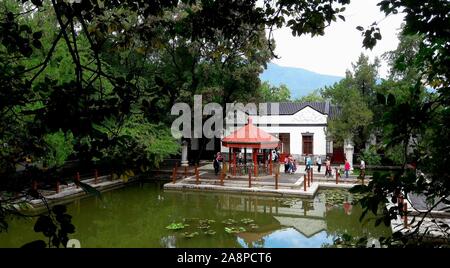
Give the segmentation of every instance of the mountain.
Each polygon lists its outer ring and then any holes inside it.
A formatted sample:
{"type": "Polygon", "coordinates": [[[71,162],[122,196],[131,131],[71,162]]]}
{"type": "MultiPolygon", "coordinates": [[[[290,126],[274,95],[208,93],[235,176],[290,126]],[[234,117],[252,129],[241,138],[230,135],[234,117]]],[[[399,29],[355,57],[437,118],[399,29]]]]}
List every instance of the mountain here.
{"type": "Polygon", "coordinates": [[[279,86],[280,84],[284,84],[290,89],[291,93],[291,98],[294,99],[308,94],[316,89],[323,88],[321,87],[332,85],[342,79],[343,77],[328,75],[321,74],[310,71],[305,69],[292,67],[284,67],[273,63],[269,63],[266,70],[259,76],[262,81],[268,81],[271,85],[275,86],[279,86]]]}

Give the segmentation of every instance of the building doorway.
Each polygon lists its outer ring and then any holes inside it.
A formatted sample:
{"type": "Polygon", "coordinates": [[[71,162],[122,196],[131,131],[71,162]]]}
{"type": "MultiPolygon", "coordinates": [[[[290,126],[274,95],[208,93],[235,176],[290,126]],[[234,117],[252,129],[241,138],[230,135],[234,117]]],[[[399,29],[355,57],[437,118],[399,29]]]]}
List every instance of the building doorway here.
{"type": "Polygon", "coordinates": [[[280,141],[280,152],[279,161],[283,162],[286,156],[289,156],[290,152],[290,133],[279,133],[279,135],[278,137],[280,141]]]}
{"type": "Polygon", "coordinates": [[[312,155],[313,153],[313,135],[311,134],[302,134],[302,141],[303,155],[312,155]]]}

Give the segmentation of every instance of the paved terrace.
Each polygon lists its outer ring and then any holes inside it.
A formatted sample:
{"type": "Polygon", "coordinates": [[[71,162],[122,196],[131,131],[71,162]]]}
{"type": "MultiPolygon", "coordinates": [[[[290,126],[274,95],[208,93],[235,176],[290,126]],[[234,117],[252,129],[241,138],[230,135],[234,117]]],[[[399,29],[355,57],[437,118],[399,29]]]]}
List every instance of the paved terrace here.
{"type": "Polygon", "coordinates": [[[259,177],[251,176],[251,185],[249,185],[249,178],[247,174],[231,176],[227,173],[222,186],[221,179],[221,174],[215,175],[212,164],[205,164],[198,168],[199,179],[194,175],[188,174],[185,178],[183,175],[183,168],[179,169],[182,174],[177,174],[177,180],[165,184],[163,189],[170,190],[177,190],[179,191],[190,190],[222,192],[249,193],[264,195],[281,196],[310,197],[314,197],[319,188],[341,188],[348,189],[357,184],[361,184],[361,181],[357,179],[355,175],[351,175],[348,179],[340,177],[338,183],[336,183],[335,173],[332,177],[324,177],[324,168],[320,174],[314,166],[313,180],[308,184],[305,191],[304,182],[305,166],[298,166],[296,173],[290,174],[284,173],[284,166],[280,165],[280,175],[278,179],[278,188],[276,189],[274,175],[267,175],[263,172],[259,177]]]}

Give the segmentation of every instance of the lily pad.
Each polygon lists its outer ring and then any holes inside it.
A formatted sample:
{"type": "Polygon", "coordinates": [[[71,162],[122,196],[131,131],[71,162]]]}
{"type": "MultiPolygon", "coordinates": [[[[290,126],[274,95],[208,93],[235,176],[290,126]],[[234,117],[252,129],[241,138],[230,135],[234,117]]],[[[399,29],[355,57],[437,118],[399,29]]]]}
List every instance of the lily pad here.
{"type": "Polygon", "coordinates": [[[241,222],[245,224],[249,224],[254,222],[254,220],[249,218],[245,218],[241,219],[241,222]]]}
{"type": "Polygon", "coordinates": [[[197,235],[199,235],[199,234],[198,232],[194,232],[190,233],[188,232],[183,233],[184,237],[187,238],[192,238],[197,235]]]}
{"type": "Polygon", "coordinates": [[[216,231],[212,230],[207,230],[209,231],[205,231],[204,234],[209,235],[215,235],[216,233],[216,231]]]}
{"type": "Polygon", "coordinates": [[[228,225],[232,225],[238,223],[233,219],[228,219],[221,222],[225,224],[228,225]]]}
{"type": "Polygon", "coordinates": [[[216,222],[214,221],[216,220],[208,219],[201,219],[200,221],[199,219],[199,224],[204,225],[208,225],[216,222]]]}
{"type": "Polygon", "coordinates": [[[189,224],[179,223],[171,223],[170,225],[166,226],[166,229],[173,230],[177,230],[184,229],[184,228],[189,226],[189,224]]]}
{"type": "Polygon", "coordinates": [[[225,232],[230,233],[228,234],[235,233],[239,233],[244,232],[247,230],[243,227],[225,227],[225,232]]]}

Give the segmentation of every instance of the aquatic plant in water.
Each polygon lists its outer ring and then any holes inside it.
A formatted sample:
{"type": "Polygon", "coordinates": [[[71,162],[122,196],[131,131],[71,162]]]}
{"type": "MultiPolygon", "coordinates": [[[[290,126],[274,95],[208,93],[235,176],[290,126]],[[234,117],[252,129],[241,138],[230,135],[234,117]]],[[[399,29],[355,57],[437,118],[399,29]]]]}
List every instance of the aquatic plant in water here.
{"type": "Polygon", "coordinates": [[[232,225],[238,223],[233,219],[228,219],[223,221],[222,222],[222,223],[228,225],[232,225]]]}
{"type": "Polygon", "coordinates": [[[249,224],[254,222],[254,220],[249,218],[245,218],[241,219],[241,222],[245,224],[249,224]]]}
{"type": "Polygon", "coordinates": [[[170,225],[166,226],[166,229],[173,230],[177,230],[184,229],[184,228],[189,226],[189,224],[179,223],[171,223],[170,225]]]}
{"type": "Polygon", "coordinates": [[[183,234],[185,238],[194,238],[192,237],[196,236],[200,234],[197,232],[188,233],[190,232],[184,232],[183,234]]]}
{"type": "Polygon", "coordinates": [[[225,232],[230,233],[228,234],[235,233],[239,233],[244,232],[247,230],[243,227],[225,227],[225,232]]]}

